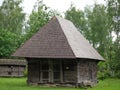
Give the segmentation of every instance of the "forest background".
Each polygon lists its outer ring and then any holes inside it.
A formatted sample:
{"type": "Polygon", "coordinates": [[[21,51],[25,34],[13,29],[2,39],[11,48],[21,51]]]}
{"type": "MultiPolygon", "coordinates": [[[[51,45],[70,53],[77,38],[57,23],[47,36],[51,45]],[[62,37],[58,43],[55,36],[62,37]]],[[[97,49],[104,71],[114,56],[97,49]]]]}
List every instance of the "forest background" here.
{"type": "Polygon", "coordinates": [[[83,10],[77,9],[75,5],[73,4],[72,3],[69,9],[65,11],[64,16],[58,11],[52,9],[46,5],[45,4],[44,5],[42,0],[38,0],[34,6],[32,12],[28,17],[24,11],[23,13],[23,8],[20,4],[24,1],[22,0],[4,0],[1,6],[0,7],[0,58],[14,58],[10,56],[12,53],[34,34],[44,26],[52,17],[57,15],[58,16],[63,17],[67,19],[72,21],[77,28],[86,38],[95,49],[105,58],[105,62],[101,62],[98,64],[99,70],[98,74],[98,78],[102,79],[110,77],[115,77],[120,78],[120,0],[105,0],[106,4],[99,4],[95,2],[93,6],[86,6],[83,10]]]}

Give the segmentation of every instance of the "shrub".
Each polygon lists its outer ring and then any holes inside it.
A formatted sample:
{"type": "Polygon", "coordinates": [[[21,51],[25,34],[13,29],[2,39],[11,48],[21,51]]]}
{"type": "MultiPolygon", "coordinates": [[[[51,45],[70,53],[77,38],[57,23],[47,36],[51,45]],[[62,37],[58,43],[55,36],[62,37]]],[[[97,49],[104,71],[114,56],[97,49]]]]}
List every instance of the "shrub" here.
{"type": "Polygon", "coordinates": [[[26,69],[24,71],[24,77],[27,77],[28,73],[27,66],[26,69]]]}
{"type": "Polygon", "coordinates": [[[117,71],[115,76],[120,79],[120,70],[117,71]]]}

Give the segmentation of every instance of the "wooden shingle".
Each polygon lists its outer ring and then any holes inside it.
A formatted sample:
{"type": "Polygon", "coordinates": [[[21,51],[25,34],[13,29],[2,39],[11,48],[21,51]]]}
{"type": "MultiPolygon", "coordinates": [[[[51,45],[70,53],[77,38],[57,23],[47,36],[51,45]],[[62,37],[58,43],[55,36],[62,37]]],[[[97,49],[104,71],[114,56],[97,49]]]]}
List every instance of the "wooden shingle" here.
{"type": "Polygon", "coordinates": [[[40,58],[84,58],[98,60],[105,60],[102,57],[89,43],[80,33],[76,28],[71,21],[58,17],[53,17],[48,23],[33,36],[22,46],[12,55],[15,56],[21,57],[40,58]]]}

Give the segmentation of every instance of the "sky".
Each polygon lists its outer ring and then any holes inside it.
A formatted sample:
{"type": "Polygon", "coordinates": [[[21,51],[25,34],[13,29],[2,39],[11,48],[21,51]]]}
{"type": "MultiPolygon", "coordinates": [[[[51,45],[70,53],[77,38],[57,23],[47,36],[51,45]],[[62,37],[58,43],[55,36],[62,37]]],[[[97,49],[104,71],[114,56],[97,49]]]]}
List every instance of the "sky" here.
{"type": "MultiPolygon", "coordinates": [[[[67,10],[68,10],[72,2],[73,5],[74,3],[74,7],[75,5],[77,9],[84,10],[84,7],[88,5],[92,5],[96,2],[99,4],[105,4],[105,0],[43,0],[44,5],[45,4],[52,9],[54,9],[58,11],[62,14],[67,10]]],[[[38,1],[36,0],[23,0],[22,6],[25,13],[29,16],[32,10],[34,5],[36,4],[34,3],[38,1]]],[[[0,0],[0,6],[2,4],[3,0],[0,0]]],[[[115,36],[114,33],[113,36],[115,36]]]]}
{"type": "MultiPolygon", "coordinates": [[[[97,3],[105,4],[103,3],[105,3],[104,0],[42,0],[44,1],[42,2],[52,9],[54,9],[60,12],[60,13],[64,13],[67,9],[68,10],[71,4],[71,3],[75,5],[73,6],[76,6],[76,8],[83,10],[86,5],[93,5],[95,1],[97,1],[97,3]]],[[[34,3],[38,0],[23,0],[23,4],[22,5],[24,12],[28,14],[29,15],[30,14],[32,10],[34,5],[36,4],[34,3]]],[[[0,0],[0,6],[2,4],[3,0],[0,0]]]]}

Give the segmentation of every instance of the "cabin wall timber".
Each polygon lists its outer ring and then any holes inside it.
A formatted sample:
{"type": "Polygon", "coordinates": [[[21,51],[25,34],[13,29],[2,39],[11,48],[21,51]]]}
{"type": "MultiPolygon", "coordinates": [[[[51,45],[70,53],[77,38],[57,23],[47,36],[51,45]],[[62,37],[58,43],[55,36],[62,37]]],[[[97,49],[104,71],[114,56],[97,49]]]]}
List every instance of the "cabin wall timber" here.
{"type": "Polygon", "coordinates": [[[29,59],[31,58],[27,59],[28,63],[28,84],[45,84],[50,83],[57,84],[55,83],[62,84],[60,83],[67,84],[72,84],[76,85],[76,84],[84,82],[85,80],[90,81],[94,84],[98,83],[97,82],[97,61],[93,60],[95,61],[88,60],[74,59],[67,60],[65,59],[29,59]]]}
{"type": "Polygon", "coordinates": [[[77,81],[77,61],[73,59],[74,60],[63,60],[64,64],[63,62],[63,71],[64,83],[76,83],[77,81]]]}
{"type": "Polygon", "coordinates": [[[6,76],[15,77],[19,77],[24,76],[24,74],[25,66],[17,65],[18,66],[14,65],[5,65],[3,66],[4,65],[0,66],[0,76],[6,76]]]}
{"type": "Polygon", "coordinates": [[[20,60],[6,59],[0,59],[0,76],[3,77],[20,77],[24,76],[24,71],[26,67],[26,61],[24,60],[20,60]]]}
{"type": "Polygon", "coordinates": [[[98,83],[97,82],[97,73],[98,69],[97,71],[97,65],[98,61],[92,60],[78,60],[77,67],[77,76],[78,80],[77,78],[79,84],[80,83],[81,83],[85,81],[90,81],[94,84],[98,83]]]}
{"type": "Polygon", "coordinates": [[[28,63],[28,84],[43,83],[76,83],[77,79],[77,65],[76,67],[77,63],[73,61],[75,60],[70,59],[69,61],[62,59],[57,59],[59,60],[53,59],[29,59],[31,58],[27,59],[28,63]]]}
{"type": "Polygon", "coordinates": [[[100,61],[104,61],[104,58],[90,45],[89,41],[84,38],[84,37],[77,29],[71,21],[58,17],[54,16],[56,17],[54,17],[34,35],[28,40],[19,48],[17,49],[15,53],[13,53],[13,56],[19,57],[23,57],[27,59],[28,63],[28,84],[54,84],[65,84],[80,85],[80,83],[84,83],[85,81],[89,81],[90,83],[95,84],[97,83],[97,63],[100,61]]]}

